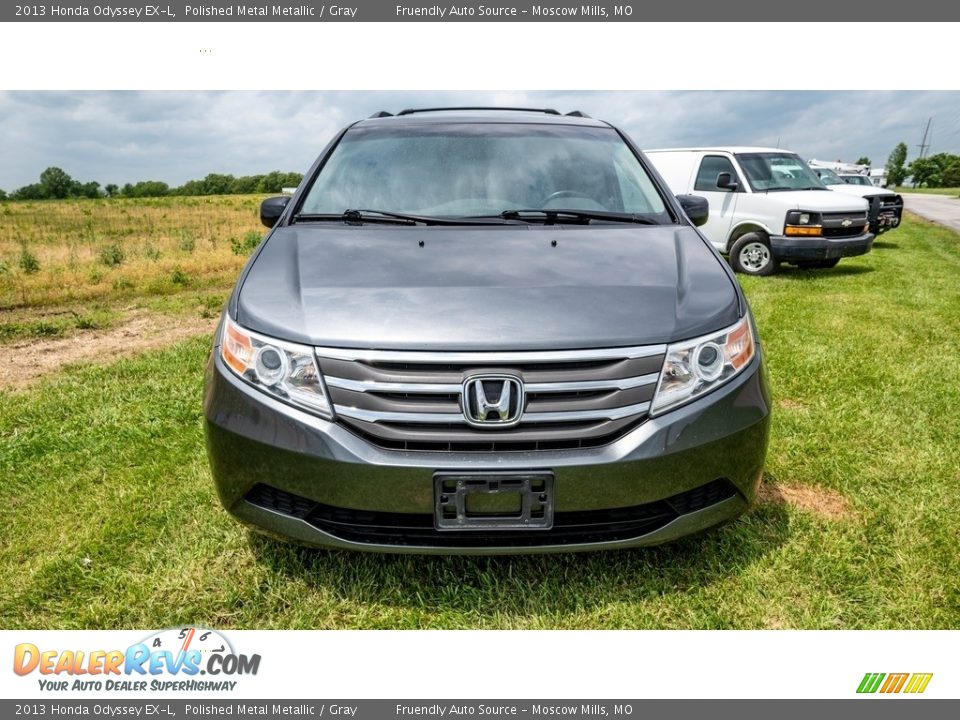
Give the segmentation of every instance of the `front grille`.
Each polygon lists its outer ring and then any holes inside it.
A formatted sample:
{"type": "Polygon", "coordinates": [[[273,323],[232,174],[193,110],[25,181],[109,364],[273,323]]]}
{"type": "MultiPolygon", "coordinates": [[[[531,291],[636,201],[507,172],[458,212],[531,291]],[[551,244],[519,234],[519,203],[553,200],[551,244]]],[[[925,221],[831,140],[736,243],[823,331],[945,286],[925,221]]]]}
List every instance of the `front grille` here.
{"type": "Polygon", "coordinates": [[[712,506],[737,495],[737,489],[727,480],[722,478],[662,500],[630,507],[599,510],[555,512],[553,528],[521,531],[505,530],[440,531],[435,528],[433,515],[426,513],[399,513],[357,510],[326,505],[261,484],[254,487],[246,496],[247,501],[257,506],[306,521],[311,525],[338,538],[352,542],[389,545],[448,547],[516,546],[524,547],[604,542],[637,538],[661,528],[677,518],[712,506]]]}
{"type": "Polygon", "coordinates": [[[830,238],[854,237],[863,233],[868,221],[867,212],[840,212],[836,213],[824,213],[822,217],[822,236],[830,238]]]}
{"type": "Polygon", "coordinates": [[[380,447],[393,450],[413,451],[500,452],[572,449],[602,446],[623,436],[646,419],[663,363],[665,345],[593,350],[546,351],[490,353],[363,351],[317,348],[317,356],[338,420],[355,434],[380,447]],[[463,406],[463,382],[472,375],[485,374],[515,376],[523,382],[524,404],[519,422],[511,427],[478,427],[465,421],[463,406]]]}

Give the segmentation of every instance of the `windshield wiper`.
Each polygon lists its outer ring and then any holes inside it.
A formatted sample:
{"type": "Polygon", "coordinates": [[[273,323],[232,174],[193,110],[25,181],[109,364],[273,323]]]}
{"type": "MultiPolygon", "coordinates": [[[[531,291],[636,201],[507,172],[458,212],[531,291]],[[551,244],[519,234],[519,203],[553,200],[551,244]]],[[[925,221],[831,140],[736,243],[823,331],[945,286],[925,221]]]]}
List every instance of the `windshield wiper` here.
{"type": "Polygon", "coordinates": [[[394,224],[411,226],[419,224],[428,225],[494,225],[511,224],[499,219],[463,218],[427,216],[378,210],[358,209],[347,209],[342,214],[310,213],[299,213],[292,218],[294,222],[340,221],[353,224],[375,223],[384,224],[394,224]]]}
{"type": "Polygon", "coordinates": [[[545,224],[553,224],[565,221],[581,221],[585,223],[594,220],[652,225],[662,224],[655,219],[644,215],[607,211],[599,211],[564,209],[509,209],[501,212],[499,217],[510,220],[520,220],[528,222],[533,222],[541,218],[545,224]]]}

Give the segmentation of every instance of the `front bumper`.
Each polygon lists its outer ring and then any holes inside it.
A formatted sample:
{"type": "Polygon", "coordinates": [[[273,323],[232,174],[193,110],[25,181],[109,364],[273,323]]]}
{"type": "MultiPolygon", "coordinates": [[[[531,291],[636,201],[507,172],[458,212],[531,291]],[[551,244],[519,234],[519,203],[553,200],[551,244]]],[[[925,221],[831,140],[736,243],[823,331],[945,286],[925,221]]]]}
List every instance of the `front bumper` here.
{"type": "Polygon", "coordinates": [[[759,350],[750,367],[729,384],[677,410],[649,419],[614,443],[590,449],[526,452],[412,452],[385,450],[370,444],[341,426],[285,405],[248,386],[226,369],[215,351],[208,363],[204,403],[207,444],[213,476],[222,504],[236,518],[264,532],[316,546],[389,552],[487,554],[567,551],[647,545],[668,541],[732,519],[750,506],[760,481],[769,432],[770,400],[759,350]],[[555,527],[593,520],[595,532],[520,531],[452,532],[433,529],[435,472],[475,473],[550,470],[554,476],[555,527]],[[382,532],[385,522],[397,531],[382,532]]]}
{"type": "Polygon", "coordinates": [[[770,244],[774,255],[778,260],[786,262],[828,260],[865,254],[871,250],[875,236],[868,232],[854,237],[837,239],[818,237],[800,237],[770,236],[770,244]]]}
{"type": "Polygon", "coordinates": [[[889,201],[881,201],[886,196],[874,196],[869,199],[870,205],[868,215],[870,232],[877,235],[899,226],[902,220],[903,202],[901,196],[897,195],[889,201]]]}

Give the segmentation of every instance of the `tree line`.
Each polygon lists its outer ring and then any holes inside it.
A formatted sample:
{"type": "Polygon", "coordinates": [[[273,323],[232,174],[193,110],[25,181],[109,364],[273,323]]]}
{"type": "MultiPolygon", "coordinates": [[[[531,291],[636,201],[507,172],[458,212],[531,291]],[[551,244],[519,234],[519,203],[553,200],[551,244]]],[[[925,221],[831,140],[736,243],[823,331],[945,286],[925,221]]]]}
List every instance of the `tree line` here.
{"type": "Polygon", "coordinates": [[[943,152],[921,158],[917,158],[908,164],[907,159],[908,147],[903,141],[893,149],[886,166],[888,186],[902,186],[909,177],[914,187],[946,188],[960,187],[960,155],[943,152]]]}
{"type": "Polygon", "coordinates": [[[58,167],[49,167],[40,174],[39,182],[26,185],[15,190],[8,194],[0,189],[0,199],[29,200],[118,197],[134,198],[265,193],[280,193],[284,187],[296,187],[303,177],[300,173],[275,171],[264,174],[237,177],[229,174],[212,173],[199,180],[191,180],[178,187],[172,187],[163,181],[147,180],[122,185],[110,184],[102,186],[96,181],[80,182],[58,167]]]}

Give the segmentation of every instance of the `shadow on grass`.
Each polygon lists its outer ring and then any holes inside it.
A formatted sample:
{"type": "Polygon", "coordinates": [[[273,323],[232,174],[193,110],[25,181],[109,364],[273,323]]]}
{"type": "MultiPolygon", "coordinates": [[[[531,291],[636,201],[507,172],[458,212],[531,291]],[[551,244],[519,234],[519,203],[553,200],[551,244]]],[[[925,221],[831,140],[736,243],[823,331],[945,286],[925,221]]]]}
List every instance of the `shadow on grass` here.
{"type": "Polygon", "coordinates": [[[463,615],[470,615],[470,626],[495,625],[505,617],[516,623],[536,623],[545,627],[560,624],[567,618],[612,604],[638,602],[676,594],[694,593],[715,582],[733,577],[785,543],[790,534],[789,518],[783,506],[759,505],[742,517],[722,527],[663,546],[604,552],[493,557],[392,555],[316,550],[280,542],[250,531],[250,546],[260,563],[278,576],[330,593],[345,602],[384,605],[424,613],[430,623],[464,627],[463,615]]]}
{"type": "Polygon", "coordinates": [[[827,277],[852,276],[860,275],[874,272],[874,268],[863,265],[845,265],[841,263],[834,268],[824,269],[800,268],[793,266],[782,266],[777,277],[780,277],[786,280],[803,281],[807,281],[827,277]]]}

